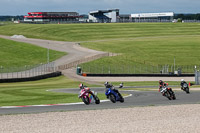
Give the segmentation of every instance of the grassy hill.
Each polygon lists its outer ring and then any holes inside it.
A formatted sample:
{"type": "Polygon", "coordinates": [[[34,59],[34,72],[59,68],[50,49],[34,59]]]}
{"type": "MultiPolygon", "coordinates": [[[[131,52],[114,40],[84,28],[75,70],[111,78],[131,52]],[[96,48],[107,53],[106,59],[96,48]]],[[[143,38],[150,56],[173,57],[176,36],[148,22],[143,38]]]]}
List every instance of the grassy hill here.
{"type": "Polygon", "coordinates": [[[111,24],[107,23],[109,24],[17,24],[0,26],[0,34],[8,35],[21,34],[27,37],[36,38],[40,38],[53,40],[72,41],[89,41],[111,39],[125,39],[139,37],[152,37],[163,36],[186,35],[200,35],[200,25],[197,23],[117,23],[111,24]]]}
{"type": "Polygon", "coordinates": [[[72,41],[77,42],[81,42],[81,45],[89,48],[111,52],[116,53],[121,53],[121,55],[116,57],[109,57],[101,59],[88,63],[84,64],[84,66],[91,66],[91,68],[102,65],[111,67],[122,66],[128,66],[132,67],[135,65],[140,65],[144,66],[148,65],[153,66],[163,65],[167,64],[172,65],[174,62],[174,56],[176,60],[176,65],[182,65],[186,66],[189,65],[193,67],[193,65],[200,65],[200,24],[198,23],[121,23],[115,23],[113,24],[49,24],[43,25],[45,24],[32,25],[34,24],[17,24],[0,26],[0,34],[11,35],[17,34],[21,34],[27,37],[38,38],[53,40],[72,41]]]}
{"type": "MultiPolygon", "coordinates": [[[[42,63],[46,63],[47,59],[47,49],[36,46],[30,44],[17,42],[0,38],[0,66],[9,67],[18,67],[28,65],[33,65],[42,63]]],[[[50,54],[50,61],[52,61],[56,59],[61,57],[67,53],[54,51],[53,50],[49,50],[50,54]]]]}
{"type": "Polygon", "coordinates": [[[122,40],[118,40],[98,42],[89,42],[81,44],[87,47],[99,50],[107,51],[115,53],[122,53],[122,55],[114,57],[108,57],[90,62],[91,63],[86,63],[80,66],[85,68],[85,71],[89,71],[98,73],[102,73],[103,70],[108,73],[109,69],[111,69],[112,73],[120,73],[118,72],[127,73],[137,73],[140,71],[145,72],[160,71],[164,65],[171,65],[168,70],[172,72],[174,68],[171,70],[171,67],[173,67],[174,61],[174,56],[175,58],[176,70],[180,66],[184,71],[193,72],[194,65],[200,65],[200,36],[174,36],[172,37],[158,37],[154,38],[144,37],[132,39],[122,40]],[[116,70],[120,68],[122,70],[116,70]],[[144,68],[145,70],[139,70],[144,68]],[[185,70],[189,68],[191,70],[185,70]],[[147,71],[146,69],[151,69],[147,71]],[[98,72],[96,70],[100,70],[98,72]]]}

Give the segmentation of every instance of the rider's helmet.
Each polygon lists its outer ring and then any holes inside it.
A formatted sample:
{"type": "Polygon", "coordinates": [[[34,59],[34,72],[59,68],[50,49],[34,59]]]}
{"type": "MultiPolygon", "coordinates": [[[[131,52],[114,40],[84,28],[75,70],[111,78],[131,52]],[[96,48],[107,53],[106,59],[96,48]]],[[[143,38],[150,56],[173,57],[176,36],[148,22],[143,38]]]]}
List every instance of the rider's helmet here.
{"type": "Polygon", "coordinates": [[[183,80],[185,79],[181,79],[181,82],[185,81],[183,80]]]}
{"type": "Polygon", "coordinates": [[[159,80],[159,84],[162,85],[163,83],[163,81],[161,80],[159,80]]]}
{"type": "Polygon", "coordinates": [[[81,82],[79,85],[80,90],[81,89],[83,89],[83,84],[81,82]]]}
{"type": "Polygon", "coordinates": [[[106,86],[109,84],[107,81],[103,84],[106,86]]]}
{"type": "Polygon", "coordinates": [[[123,88],[123,81],[119,86],[119,88],[123,88]]]}

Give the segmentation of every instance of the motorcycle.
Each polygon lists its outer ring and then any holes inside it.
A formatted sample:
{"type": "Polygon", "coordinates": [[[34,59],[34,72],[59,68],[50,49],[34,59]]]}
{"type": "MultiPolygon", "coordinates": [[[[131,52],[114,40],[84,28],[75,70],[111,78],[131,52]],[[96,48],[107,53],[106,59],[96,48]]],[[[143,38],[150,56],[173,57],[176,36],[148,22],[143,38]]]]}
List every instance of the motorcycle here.
{"type": "Polygon", "coordinates": [[[98,97],[97,98],[97,93],[90,91],[90,89],[88,88],[83,88],[85,89],[81,89],[80,93],[79,98],[81,98],[83,102],[87,105],[90,105],[88,104],[92,103],[93,99],[94,100],[96,104],[100,104],[100,101],[98,97]]]}
{"type": "Polygon", "coordinates": [[[175,94],[174,93],[171,88],[167,88],[165,85],[165,87],[161,87],[160,91],[162,94],[162,95],[166,97],[170,100],[175,100],[176,98],[175,94]]]}
{"type": "MultiPolygon", "coordinates": [[[[124,101],[124,99],[120,93],[119,94],[112,89],[112,87],[109,88],[108,87],[105,93],[105,94],[108,99],[110,99],[111,102],[116,103],[116,101],[120,101],[122,104],[124,101]]],[[[122,88],[123,87],[120,83],[120,88],[122,88]]]]}
{"type": "Polygon", "coordinates": [[[187,83],[184,83],[182,87],[180,88],[188,94],[191,93],[189,91],[189,87],[187,83]]]}

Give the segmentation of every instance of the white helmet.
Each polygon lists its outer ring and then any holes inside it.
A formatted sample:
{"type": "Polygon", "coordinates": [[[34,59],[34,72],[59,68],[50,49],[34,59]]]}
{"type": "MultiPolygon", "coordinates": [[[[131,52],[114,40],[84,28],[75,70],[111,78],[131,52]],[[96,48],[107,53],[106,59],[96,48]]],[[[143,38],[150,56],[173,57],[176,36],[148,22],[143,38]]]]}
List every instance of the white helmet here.
{"type": "Polygon", "coordinates": [[[103,84],[106,86],[109,84],[107,81],[103,84]]]}
{"type": "Polygon", "coordinates": [[[182,83],[184,80],[185,79],[181,79],[182,83]]]}

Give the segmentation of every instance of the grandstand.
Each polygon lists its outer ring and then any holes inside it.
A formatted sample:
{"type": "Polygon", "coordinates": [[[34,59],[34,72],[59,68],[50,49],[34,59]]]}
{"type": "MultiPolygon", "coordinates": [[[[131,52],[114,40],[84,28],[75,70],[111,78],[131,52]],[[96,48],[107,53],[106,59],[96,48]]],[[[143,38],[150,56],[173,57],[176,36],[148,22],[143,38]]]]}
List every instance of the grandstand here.
{"type": "Polygon", "coordinates": [[[105,23],[111,23],[118,22],[119,14],[119,9],[112,9],[110,10],[101,10],[93,11],[89,12],[89,20],[90,22],[105,23]]]}
{"type": "Polygon", "coordinates": [[[80,17],[78,13],[76,12],[30,12],[29,11],[28,16],[24,16],[24,22],[78,22],[80,17]]]}

